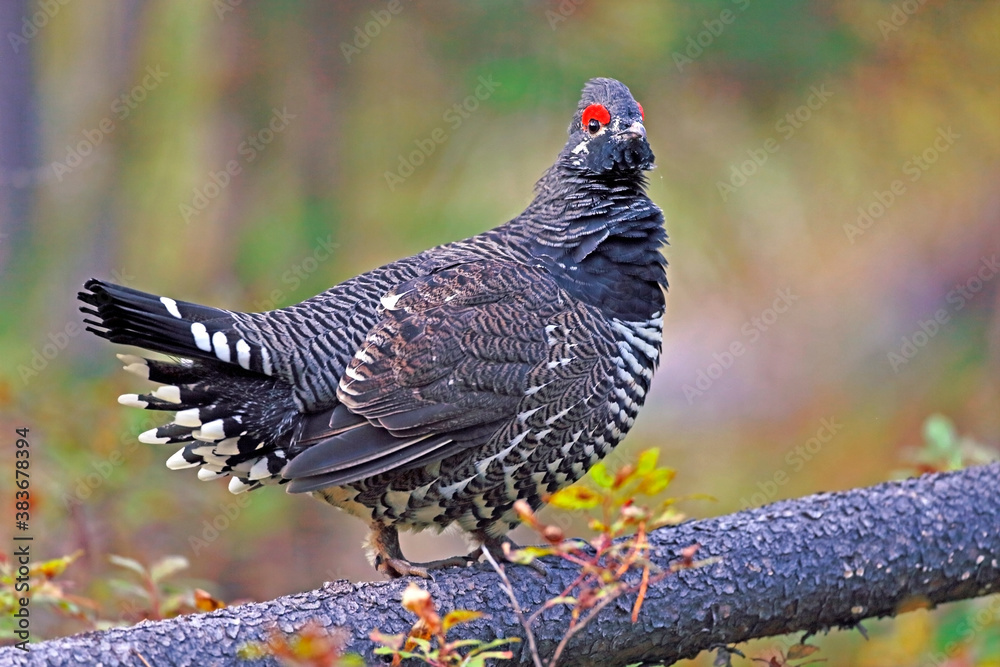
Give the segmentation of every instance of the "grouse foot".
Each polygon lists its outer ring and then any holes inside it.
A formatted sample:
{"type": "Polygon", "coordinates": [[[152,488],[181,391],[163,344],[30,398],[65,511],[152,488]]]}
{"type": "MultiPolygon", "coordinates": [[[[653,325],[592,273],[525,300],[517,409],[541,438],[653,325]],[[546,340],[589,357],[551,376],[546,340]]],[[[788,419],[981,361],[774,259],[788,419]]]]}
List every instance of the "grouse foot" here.
{"type": "Polygon", "coordinates": [[[422,563],[413,563],[405,558],[400,548],[397,529],[393,526],[388,526],[377,522],[372,525],[372,530],[369,540],[370,545],[374,552],[374,565],[378,571],[392,578],[399,578],[409,576],[415,576],[427,579],[434,579],[429,571],[451,567],[464,567],[475,561],[471,556],[458,556],[422,563]]]}

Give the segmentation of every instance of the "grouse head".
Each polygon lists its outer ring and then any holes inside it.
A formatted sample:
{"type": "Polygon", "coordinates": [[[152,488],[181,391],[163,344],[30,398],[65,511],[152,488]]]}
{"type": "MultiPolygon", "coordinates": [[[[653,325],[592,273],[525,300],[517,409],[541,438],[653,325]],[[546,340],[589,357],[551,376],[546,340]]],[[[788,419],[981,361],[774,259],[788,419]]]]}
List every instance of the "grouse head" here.
{"type": "Polygon", "coordinates": [[[610,177],[634,175],[653,168],[654,156],[647,141],[642,107],[632,96],[628,88],[617,80],[606,78],[594,78],[585,85],[580,102],[569,129],[569,139],[562,155],[563,161],[570,168],[591,175],[610,177]]]}

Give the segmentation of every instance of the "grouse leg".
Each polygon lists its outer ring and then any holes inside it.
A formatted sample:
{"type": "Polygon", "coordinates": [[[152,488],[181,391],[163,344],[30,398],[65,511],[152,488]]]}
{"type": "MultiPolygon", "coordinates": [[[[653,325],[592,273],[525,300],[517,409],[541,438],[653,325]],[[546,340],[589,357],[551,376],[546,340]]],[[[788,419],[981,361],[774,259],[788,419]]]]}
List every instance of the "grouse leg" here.
{"type": "Polygon", "coordinates": [[[415,576],[427,579],[433,579],[429,571],[448,567],[465,566],[472,562],[469,556],[458,556],[422,563],[412,563],[405,558],[400,548],[397,529],[393,526],[374,521],[371,526],[371,533],[369,537],[369,545],[374,552],[374,565],[378,571],[392,578],[398,578],[408,576],[415,576]]]}

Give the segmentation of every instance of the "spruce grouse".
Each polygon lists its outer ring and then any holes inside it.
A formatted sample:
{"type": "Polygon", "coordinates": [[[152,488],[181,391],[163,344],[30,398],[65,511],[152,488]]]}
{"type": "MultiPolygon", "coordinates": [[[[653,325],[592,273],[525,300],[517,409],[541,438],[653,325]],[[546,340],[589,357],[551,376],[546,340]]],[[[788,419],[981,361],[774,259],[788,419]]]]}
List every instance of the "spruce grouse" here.
{"type": "Polygon", "coordinates": [[[599,77],[586,83],[561,154],[537,183],[535,198],[522,214],[495,229],[393,262],[344,282],[295,306],[259,313],[234,312],[152,295],[92,278],[79,295],[90,331],[108,340],[172,356],[172,362],[120,354],[126,369],[161,385],[149,394],[120,396],[122,405],[175,412],[173,422],[139,435],[144,443],[181,445],[166,463],[170,469],[196,468],[202,481],[229,476],[233,494],[286,482],[290,493],[308,493],[369,522],[376,569],[390,576],[426,575],[426,568],[404,560],[396,531],[459,526],[492,551],[518,521],[512,505],[521,498],[537,509],[546,495],[579,479],[625,436],[644,401],[660,354],[666,263],[660,251],[666,239],[661,210],[646,196],[644,172],[655,162],[646,138],[643,109],[620,81],[599,77]]]}

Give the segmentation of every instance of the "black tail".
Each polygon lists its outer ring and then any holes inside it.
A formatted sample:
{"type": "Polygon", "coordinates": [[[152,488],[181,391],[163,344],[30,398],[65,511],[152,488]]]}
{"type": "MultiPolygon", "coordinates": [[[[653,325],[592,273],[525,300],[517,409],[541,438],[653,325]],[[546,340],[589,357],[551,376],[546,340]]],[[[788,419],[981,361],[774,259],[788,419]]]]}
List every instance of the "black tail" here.
{"type": "Polygon", "coordinates": [[[221,361],[239,365],[244,369],[271,375],[272,371],[270,355],[265,347],[247,342],[234,328],[236,321],[232,312],[154,295],[91,278],[77,297],[89,307],[81,307],[82,312],[97,319],[85,319],[88,330],[114,343],[132,345],[155,351],[192,358],[221,361]]]}
{"type": "Polygon", "coordinates": [[[289,384],[271,374],[270,354],[264,346],[248,343],[235,328],[237,322],[231,312],[150,294],[93,279],[87,282],[78,298],[87,305],[80,309],[87,315],[88,330],[110,341],[187,358],[175,361],[157,361],[129,355],[119,355],[128,371],[163,385],[149,394],[126,394],[118,398],[123,405],[152,410],[176,411],[173,422],[140,434],[139,441],[152,444],[178,443],[183,446],[166,463],[172,469],[199,467],[199,478],[205,480],[232,475],[230,488],[234,493],[284,481],[279,474],[286,463],[286,449],[299,416],[289,384]]]}

